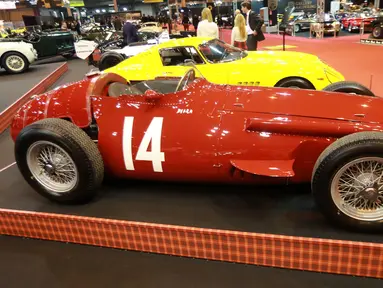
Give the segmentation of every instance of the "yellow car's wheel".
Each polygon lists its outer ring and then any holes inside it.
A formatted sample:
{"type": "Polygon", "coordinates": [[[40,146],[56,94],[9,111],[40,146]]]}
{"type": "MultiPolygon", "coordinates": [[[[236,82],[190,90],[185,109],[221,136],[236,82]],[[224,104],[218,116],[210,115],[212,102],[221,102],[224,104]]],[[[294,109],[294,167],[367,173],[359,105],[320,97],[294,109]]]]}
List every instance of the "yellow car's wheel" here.
{"type": "Polygon", "coordinates": [[[315,87],[307,80],[303,78],[295,77],[291,77],[280,80],[275,86],[276,87],[284,87],[289,88],[304,89],[308,89],[315,90],[315,87]]]}

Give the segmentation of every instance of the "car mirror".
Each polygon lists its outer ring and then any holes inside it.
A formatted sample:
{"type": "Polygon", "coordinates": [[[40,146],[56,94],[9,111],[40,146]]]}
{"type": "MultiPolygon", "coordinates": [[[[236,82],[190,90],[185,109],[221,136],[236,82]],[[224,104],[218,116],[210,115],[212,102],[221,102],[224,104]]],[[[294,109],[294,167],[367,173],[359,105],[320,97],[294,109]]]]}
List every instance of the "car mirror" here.
{"type": "Polygon", "coordinates": [[[161,99],[163,96],[164,95],[160,93],[150,89],[145,91],[144,96],[146,101],[155,101],[161,99]]]}

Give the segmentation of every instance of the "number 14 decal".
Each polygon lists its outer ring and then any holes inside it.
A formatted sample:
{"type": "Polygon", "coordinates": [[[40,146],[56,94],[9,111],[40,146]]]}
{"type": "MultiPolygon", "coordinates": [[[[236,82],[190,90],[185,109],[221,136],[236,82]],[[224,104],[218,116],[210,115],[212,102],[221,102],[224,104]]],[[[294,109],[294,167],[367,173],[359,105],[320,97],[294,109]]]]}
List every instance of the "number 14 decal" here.
{"type": "MultiPolygon", "coordinates": [[[[135,160],[150,161],[152,162],[154,172],[163,172],[162,168],[162,164],[165,160],[164,152],[161,152],[161,139],[162,131],[163,117],[154,117],[149,125],[139,146],[137,154],[135,160]],[[151,151],[148,151],[149,146],[151,141],[151,151]]],[[[132,147],[132,136],[134,117],[125,117],[124,121],[123,132],[123,154],[126,170],[135,170],[133,162],[132,147]]]]}

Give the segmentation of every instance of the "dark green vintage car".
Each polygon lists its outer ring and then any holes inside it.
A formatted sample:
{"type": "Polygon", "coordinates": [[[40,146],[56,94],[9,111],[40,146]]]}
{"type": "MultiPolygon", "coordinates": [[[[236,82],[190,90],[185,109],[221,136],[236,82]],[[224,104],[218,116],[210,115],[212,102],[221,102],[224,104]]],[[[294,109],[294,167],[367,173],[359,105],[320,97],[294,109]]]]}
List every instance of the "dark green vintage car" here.
{"type": "Polygon", "coordinates": [[[45,32],[38,32],[40,33],[32,32],[28,33],[23,39],[27,42],[32,44],[36,50],[38,54],[38,59],[57,56],[60,55],[68,58],[72,57],[75,53],[75,46],[74,48],[75,36],[71,32],[61,31],[57,31],[45,32]]]}

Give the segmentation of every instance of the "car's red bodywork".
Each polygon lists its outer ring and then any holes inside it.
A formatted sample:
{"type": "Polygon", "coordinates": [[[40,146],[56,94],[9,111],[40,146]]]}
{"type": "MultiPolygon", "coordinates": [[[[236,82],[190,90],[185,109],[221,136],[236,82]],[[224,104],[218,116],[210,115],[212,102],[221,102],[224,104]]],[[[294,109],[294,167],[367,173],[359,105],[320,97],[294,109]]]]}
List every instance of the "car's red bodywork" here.
{"type": "Polygon", "coordinates": [[[371,31],[372,29],[371,23],[377,18],[375,17],[364,17],[366,18],[360,17],[351,16],[342,19],[342,24],[344,28],[345,29],[349,29],[350,24],[353,31],[354,30],[358,30],[361,28],[362,22],[365,31],[371,31]]]}
{"type": "Polygon", "coordinates": [[[98,145],[107,171],[117,176],[146,179],[215,181],[271,183],[302,182],[310,181],[314,164],[322,151],[335,140],[345,135],[362,131],[383,131],[382,122],[383,100],[379,98],[319,91],[278,88],[234,86],[212,84],[203,79],[197,79],[184,90],[176,93],[166,94],[159,100],[149,100],[143,96],[124,95],[116,98],[105,95],[93,95],[88,85],[96,79],[85,79],[79,82],[68,85],[34,98],[17,112],[11,127],[11,134],[14,140],[23,127],[43,118],[66,118],[82,128],[89,126],[93,118],[98,125],[98,145]],[[131,152],[134,159],[145,132],[154,117],[163,117],[161,137],[161,151],[165,154],[161,172],[154,172],[152,161],[133,160],[134,170],[127,170],[124,160],[123,145],[124,118],[129,116],[134,118],[131,141],[131,152]]]}

